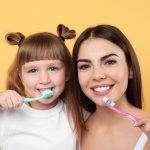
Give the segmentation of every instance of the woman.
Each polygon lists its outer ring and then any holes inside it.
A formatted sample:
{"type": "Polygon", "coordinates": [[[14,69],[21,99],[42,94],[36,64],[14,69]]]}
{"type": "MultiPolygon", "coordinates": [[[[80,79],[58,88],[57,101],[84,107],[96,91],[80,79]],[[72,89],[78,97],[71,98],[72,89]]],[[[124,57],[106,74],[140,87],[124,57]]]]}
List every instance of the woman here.
{"type": "Polygon", "coordinates": [[[73,53],[74,75],[74,98],[76,99],[76,103],[81,105],[86,110],[92,113],[85,123],[86,129],[83,125],[81,140],[81,150],[98,150],[100,149],[105,150],[137,150],[137,148],[141,149],[145,148],[149,149],[150,147],[146,134],[150,134],[150,127],[149,114],[148,114],[142,110],[142,89],[141,76],[139,64],[136,55],[132,46],[128,40],[122,32],[117,28],[113,26],[109,25],[97,25],[99,26],[87,28],[85,31],[84,30],[78,38],[74,46],[73,53]],[[103,97],[106,97],[112,100],[115,104],[115,108],[138,116],[139,120],[134,125],[131,120],[116,113],[104,106],[102,102],[103,97]]]}

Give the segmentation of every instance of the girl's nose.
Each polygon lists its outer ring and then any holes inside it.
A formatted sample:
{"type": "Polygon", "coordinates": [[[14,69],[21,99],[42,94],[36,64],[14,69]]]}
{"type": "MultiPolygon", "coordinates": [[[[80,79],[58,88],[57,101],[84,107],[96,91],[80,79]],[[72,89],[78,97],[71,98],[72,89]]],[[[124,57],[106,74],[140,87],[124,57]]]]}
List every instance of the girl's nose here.
{"type": "Polygon", "coordinates": [[[40,77],[39,75],[40,80],[39,80],[41,84],[49,84],[47,83],[51,82],[50,75],[48,71],[44,71],[40,72],[40,77]]]}

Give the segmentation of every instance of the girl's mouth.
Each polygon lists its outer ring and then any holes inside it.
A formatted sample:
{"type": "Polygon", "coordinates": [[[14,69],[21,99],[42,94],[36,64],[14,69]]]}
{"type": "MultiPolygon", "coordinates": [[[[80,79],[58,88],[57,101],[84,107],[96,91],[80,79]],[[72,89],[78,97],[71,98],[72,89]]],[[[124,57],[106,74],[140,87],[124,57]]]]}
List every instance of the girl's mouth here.
{"type": "Polygon", "coordinates": [[[54,87],[49,87],[51,88],[46,88],[36,89],[42,94],[44,91],[49,90],[53,91],[54,87]]]}

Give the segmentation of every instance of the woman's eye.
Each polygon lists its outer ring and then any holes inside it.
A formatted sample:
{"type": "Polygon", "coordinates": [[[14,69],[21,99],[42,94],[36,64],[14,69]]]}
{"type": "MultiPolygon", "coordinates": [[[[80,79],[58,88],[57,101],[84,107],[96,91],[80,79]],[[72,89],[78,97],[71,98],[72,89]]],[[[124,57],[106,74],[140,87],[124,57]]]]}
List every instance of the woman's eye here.
{"type": "Polygon", "coordinates": [[[28,73],[33,73],[37,72],[37,69],[32,69],[28,70],[28,73]]]}
{"type": "Polygon", "coordinates": [[[113,64],[114,64],[118,61],[114,60],[110,60],[106,61],[106,64],[110,65],[113,64]]]}
{"type": "Polygon", "coordinates": [[[85,70],[89,68],[90,66],[86,64],[84,65],[80,65],[78,68],[81,70],[85,70]]]}

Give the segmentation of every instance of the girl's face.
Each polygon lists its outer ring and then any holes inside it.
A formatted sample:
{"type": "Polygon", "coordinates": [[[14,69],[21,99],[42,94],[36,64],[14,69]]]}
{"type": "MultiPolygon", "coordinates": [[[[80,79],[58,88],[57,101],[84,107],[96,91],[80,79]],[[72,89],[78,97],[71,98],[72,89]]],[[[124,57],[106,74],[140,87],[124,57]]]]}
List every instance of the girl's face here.
{"type": "Polygon", "coordinates": [[[59,60],[41,60],[39,61],[34,61],[26,63],[22,66],[21,75],[21,79],[25,89],[25,91],[28,97],[39,97],[44,90],[51,89],[54,93],[55,94],[51,97],[47,99],[43,99],[39,101],[32,102],[36,108],[43,109],[47,109],[53,106],[54,100],[56,103],[56,101],[63,91],[65,87],[66,78],[65,73],[65,67],[63,63],[59,60]]]}
{"type": "Polygon", "coordinates": [[[128,82],[129,71],[123,50],[118,47],[118,46],[107,40],[99,38],[93,38],[87,40],[82,43],[79,50],[77,63],[78,73],[79,83],[85,95],[95,103],[99,105],[103,105],[99,101],[105,96],[114,101],[116,101],[119,99],[123,99],[127,98],[125,93],[127,88],[128,82]]]}

